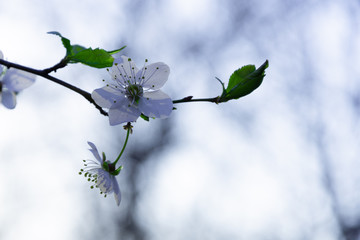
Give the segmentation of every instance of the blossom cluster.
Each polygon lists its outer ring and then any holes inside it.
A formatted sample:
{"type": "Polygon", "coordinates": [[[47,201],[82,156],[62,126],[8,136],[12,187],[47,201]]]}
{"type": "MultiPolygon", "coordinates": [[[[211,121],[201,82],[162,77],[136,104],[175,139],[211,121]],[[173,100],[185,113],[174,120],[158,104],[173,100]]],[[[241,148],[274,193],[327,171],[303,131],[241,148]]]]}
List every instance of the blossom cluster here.
{"type": "MultiPolygon", "coordinates": [[[[172,99],[160,89],[168,79],[170,71],[169,66],[161,62],[151,64],[138,69],[133,60],[125,55],[115,59],[112,68],[106,70],[110,73],[111,79],[104,87],[96,89],[92,92],[92,98],[100,107],[109,109],[108,113],[110,125],[116,125],[128,122],[128,132],[132,130],[129,122],[135,122],[141,114],[150,118],[166,118],[171,114],[173,107],[172,99]]],[[[105,196],[113,192],[118,206],[120,204],[121,194],[116,178],[122,167],[118,168],[115,166],[117,161],[113,162],[106,161],[105,156],[101,159],[96,147],[93,143],[88,142],[96,161],[90,160],[85,160],[85,168],[80,171],[88,180],[94,183],[90,188],[98,187],[105,196]]]]}
{"type": "Polygon", "coordinates": [[[96,147],[92,142],[88,143],[95,160],[84,160],[84,167],[80,171],[80,175],[85,176],[88,181],[92,183],[91,188],[99,188],[101,194],[107,195],[113,193],[118,206],[121,200],[120,189],[116,178],[123,166],[116,167],[126,147],[130,133],[132,133],[132,122],[136,122],[139,117],[146,120],[159,118],[163,119],[169,117],[173,109],[173,103],[204,101],[211,102],[216,104],[240,98],[249,94],[261,85],[265,74],[265,70],[269,64],[267,59],[257,70],[254,65],[247,65],[235,71],[230,77],[226,89],[224,83],[217,77],[222,87],[222,95],[212,98],[194,99],[190,96],[174,101],[165,93],[161,89],[167,81],[171,70],[167,64],[160,62],[149,64],[146,58],[143,68],[138,68],[133,60],[126,56],[115,57],[125,46],[112,51],[108,51],[98,48],[87,48],[77,44],[73,45],[69,39],[62,36],[59,32],[53,31],[47,33],[59,36],[67,54],[60,62],[52,67],[41,70],[33,69],[3,60],[3,55],[0,50],[0,101],[8,110],[16,107],[17,94],[35,82],[35,74],[52,81],[76,92],[84,97],[98,108],[103,115],[108,116],[110,126],[125,124],[124,129],[128,131],[124,144],[117,158],[112,162],[106,159],[105,152],[101,157],[96,147]],[[50,75],[50,73],[71,64],[81,63],[91,67],[100,68],[107,68],[110,78],[103,86],[94,90],[90,93],[50,75]]]}
{"type": "MultiPolygon", "coordinates": [[[[96,160],[84,160],[84,168],[80,169],[80,174],[86,177],[87,180],[92,183],[91,188],[99,188],[101,194],[107,195],[113,193],[118,206],[121,200],[121,192],[116,178],[123,166],[116,168],[116,165],[125,148],[129,134],[132,130],[131,122],[135,122],[141,115],[146,118],[164,118],[169,117],[173,109],[173,103],[171,98],[160,89],[166,82],[170,73],[170,67],[164,63],[160,62],[147,65],[147,60],[142,68],[138,69],[134,62],[128,56],[123,56],[115,58],[111,69],[107,69],[111,77],[104,87],[96,89],[92,92],[91,96],[95,103],[102,108],[108,109],[109,121],[110,125],[116,125],[124,123],[128,123],[125,127],[128,131],[124,146],[118,158],[113,162],[107,161],[104,152],[101,158],[96,146],[92,142],[88,142],[90,149],[96,160]]],[[[35,81],[35,75],[31,73],[14,68],[10,68],[0,65],[0,101],[7,109],[14,109],[16,105],[16,97],[19,92],[32,85],[35,81]]],[[[3,55],[0,50],[0,59],[3,59],[3,55]]]]}

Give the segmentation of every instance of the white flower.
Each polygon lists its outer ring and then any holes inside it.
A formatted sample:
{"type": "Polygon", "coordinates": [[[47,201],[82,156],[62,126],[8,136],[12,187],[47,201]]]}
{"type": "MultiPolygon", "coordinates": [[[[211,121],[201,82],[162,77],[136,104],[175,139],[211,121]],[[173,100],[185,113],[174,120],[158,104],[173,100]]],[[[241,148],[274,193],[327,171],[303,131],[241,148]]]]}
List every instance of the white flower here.
{"type": "Polygon", "coordinates": [[[79,174],[81,175],[83,174],[89,181],[93,182],[94,185],[91,186],[92,190],[95,187],[100,189],[100,193],[102,193],[106,198],[107,194],[114,193],[115,199],[118,206],[119,206],[121,199],[121,194],[118,183],[116,179],[116,175],[118,175],[122,167],[116,169],[113,163],[106,161],[104,152],[103,155],[103,160],[100,156],[96,147],[93,143],[89,142],[88,143],[91,148],[90,150],[94,156],[96,160],[84,160],[84,168],[80,170],[79,174]]]}
{"type": "MultiPolygon", "coordinates": [[[[4,66],[0,65],[0,100],[5,107],[9,109],[14,109],[16,105],[16,94],[22,90],[28,87],[34,83],[36,76],[33,74],[27,72],[12,68],[4,70],[4,66]]],[[[0,59],[3,59],[3,55],[0,50],[0,59]]]]}
{"type": "Polygon", "coordinates": [[[92,92],[92,97],[99,106],[109,109],[109,119],[110,125],[115,125],[127,122],[134,122],[142,114],[152,118],[166,118],[171,114],[173,106],[171,98],[159,89],[164,85],[168,78],[170,71],[169,66],[161,62],[151,64],[139,70],[131,59],[125,56],[121,56],[120,58],[115,59],[111,71],[109,71],[112,77],[113,83],[109,83],[105,87],[97,89],[92,92]]]}

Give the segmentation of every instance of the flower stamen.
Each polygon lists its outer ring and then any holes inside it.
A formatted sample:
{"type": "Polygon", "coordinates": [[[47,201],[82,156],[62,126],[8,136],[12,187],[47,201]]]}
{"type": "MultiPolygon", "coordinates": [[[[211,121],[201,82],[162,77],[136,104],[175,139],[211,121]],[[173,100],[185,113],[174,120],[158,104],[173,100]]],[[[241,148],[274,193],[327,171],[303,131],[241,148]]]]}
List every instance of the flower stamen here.
{"type": "Polygon", "coordinates": [[[126,89],[125,95],[133,105],[134,103],[138,104],[140,99],[143,95],[143,91],[144,93],[142,86],[137,84],[132,84],[134,85],[129,85],[126,89]]]}

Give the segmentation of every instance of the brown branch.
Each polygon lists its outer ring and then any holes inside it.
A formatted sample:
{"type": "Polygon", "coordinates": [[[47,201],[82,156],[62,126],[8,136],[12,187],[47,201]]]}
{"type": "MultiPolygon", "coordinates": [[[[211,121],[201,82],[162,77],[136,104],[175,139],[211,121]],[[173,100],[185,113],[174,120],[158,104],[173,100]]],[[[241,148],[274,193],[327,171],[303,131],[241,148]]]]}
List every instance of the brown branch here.
{"type": "Polygon", "coordinates": [[[95,102],[91,97],[91,94],[79,88],[61,80],[50,75],[49,74],[50,72],[55,71],[60,68],[66,66],[63,61],[53,66],[53,67],[42,70],[39,70],[31,68],[21,65],[6,61],[7,60],[0,59],[0,64],[5,66],[9,68],[14,68],[34,74],[42,77],[56,83],[69,89],[81,95],[97,108],[103,116],[108,116],[108,113],[106,112],[98,105],[95,102]]]}

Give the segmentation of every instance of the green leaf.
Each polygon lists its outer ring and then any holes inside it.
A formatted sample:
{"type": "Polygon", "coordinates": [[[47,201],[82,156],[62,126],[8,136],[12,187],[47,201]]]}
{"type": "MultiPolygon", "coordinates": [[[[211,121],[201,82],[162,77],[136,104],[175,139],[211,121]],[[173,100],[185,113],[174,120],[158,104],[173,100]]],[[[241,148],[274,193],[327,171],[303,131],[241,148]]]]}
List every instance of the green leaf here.
{"type": "Polygon", "coordinates": [[[86,50],[86,48],[82,46],[75,44],[77,45],[72,45],[72,52],[71,50],[72,55],[74,55],[84,50],[86,50]]]}
{"type": "Polygon", "coordinates": [[[60,37],[63,44],[66,49],[66,55],[64,59],[67,63],[81,63],[92,67],[99,68],[111,67],[113,63],[114,59],[111,55],[119,52],[127,46],[122,47],[122,48],[111,51],[107,51],[103,49],[95,48],[97,49],[87,48],[80,45],[74,44],[76,45],[71,45],[70,40],[64,37],[58,32],[53,31],[47,33],[51,34],[56,35],[60,37]]]}
{"type": "Polygon", "coordinates": [[[97,49],[88,48],[78,52],[78,53],[74,54],[73,56],[69,57],[70,63],[75,63],[79,62],[92,67],[100,68],[111,67],[113,63],[114,59],[108,52],[102,49],[97,48],[97,49]]]}
{"type": "Polygon", "coordinates": [[[239,69],[234,72],[230,77],[228,87],[225,89],[228,90],[228,91],[232,89],[237,85],[245,82],[247,76],[256,70],[255,66],[253,65],[246,65],[239,69]]]}
{"type": "Polygon", "coordinates": [[[265,76],[265,70],[269,64],[267,59],[257,70],[254,65],[247,65],[237,70],[230,76],[229,83],[227,87],[223,92],[220,98],[219,102],[225,102],[233,99],[237,99],[241,97],[245,96],[249,94],[261,85],[262,81],[265,76]]]}

